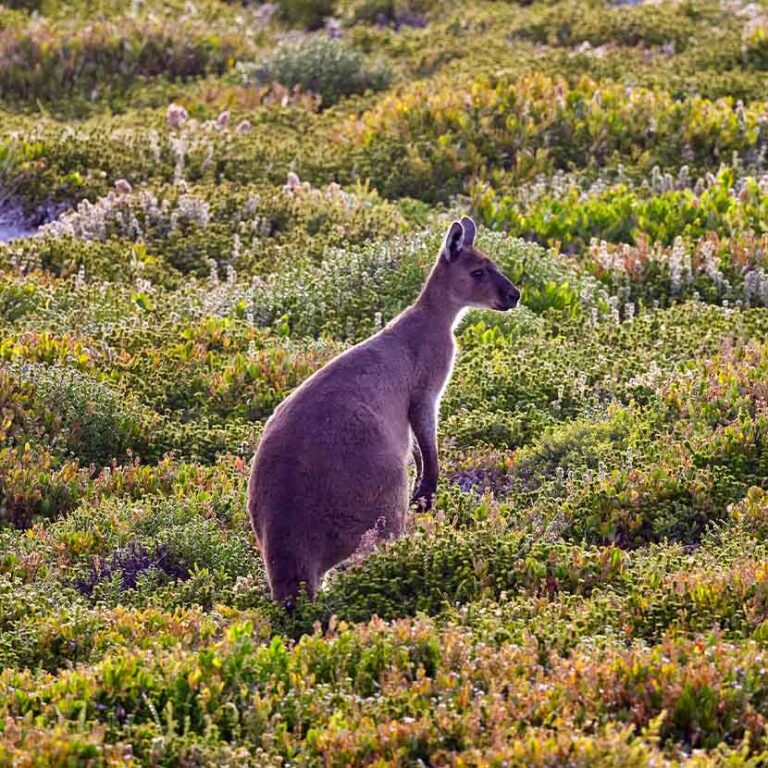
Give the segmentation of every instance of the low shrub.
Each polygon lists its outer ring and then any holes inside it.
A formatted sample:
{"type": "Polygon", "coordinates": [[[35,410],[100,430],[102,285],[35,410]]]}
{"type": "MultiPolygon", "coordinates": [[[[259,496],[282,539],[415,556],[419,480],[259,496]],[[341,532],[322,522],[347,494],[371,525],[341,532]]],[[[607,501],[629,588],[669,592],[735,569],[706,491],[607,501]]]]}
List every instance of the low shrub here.
{"type": "Polygon", "coordinates": [[[338,4],[338,13],[346,20],[352,23],[362,23],[391,24],[398,28],[403,25],[408,25],[420,27],[426,25],[428,13],[436,8],[435,0],[341,0],[338,4]]]}
{"type": "Polygon", "coordinates": [[[160,77],[172,79],[184,79],[214,73],[221,74],[231,67],[234,57],[245,48],[240,36],[211,33],[208,26],[188,20],[140,22],[123,18],[118,24],[98,21],[61,33],[57,27],[43,20],[30,24],[22,34],[19,30],[0,32],[0,87],[4,99],[11,101],[60,100],[69,95],[80,95],[90,99],[109,99],[120,95],[141,78],[160,77]]]}
{"type": "Polygon", "coordinates": [[[75,507],[88,485],[90,473],[80,467],[77,462],[70,460],[62,461],[43,448],[33,448],[26,444],[18,447],[0,447],[0,523],[25,528],[38,519],[65,514],[75,507]]]}
{"type": "Polygon", "coordinates": [[[621,184],[588,196],[575,186],[560,195],[542,197],[527,206],[511,196],[498,197],[487,187],[475,191],[475,208],[488,225],[550,245],[557,243],[571,251],[583,251],[592,239],[633,244],[645,241],[669,246],[679,237],[698,239],[710,233],[722,236],[764,234],[766,196],[760,181],[752,176],[736,182],[734,169],[722,168],[716,177],[711,175],[707,183],[700,184],[700,189],[675,189],[653,194],[621,184]]]}
{"type": "Polygon", "coordinates": [[[572,85],[564,78],[537,74],[511,78],[479,78],[456,86],[418,83],[381,100],[374,108],[348,122],[346,133],[350,156],[356,161],[356,171],[389,197],[411,196],[432,202],[465,190],[467,182],[473,178],[488,179],[496,186],[513,185],[559,169],[603,167],[620,163],[649,172],[654,165],[676,168],[683,162],[705,171],[735,151],[755,160],[765,140],[760,121],[763,106],[756,103],[745,106],[726,99],[694,98],[678,101],[664,90],[624,86],[618,83],[598,83],[585,77],[572,85]]]}
{"type": "Polygon", "coordinates": [[[573,46],[585,43],[595,46],[669,46],[677,53],[682,51],[690,44],[692,35],[702,27],[702,17],[713,15],[708,7],[700,9],[665,4],[655,7],[645,5],[612,7],[597,6],[585,3],[559,3],[547,8],[532,21],[525,23],[514,33],[518,36],[546,45],[573,46]]]}
{"type": "Polygon", "coordinates": [[[343,97],[371,90],[382,90],[388,87],[392,76],[389,69],[380,63],[372,67],[367,65],[363,56],[340,41],[323,37],[313,37],[295,42],[282,43],[273,54],[254,65],[240,65],[240,69],[247,77],[263,83],[275,81],[289,88],[297,87],[317,94],[321,97],[323,106],[328,107],[336,103],[343,97]]]}
{"type": "Polygon", "coordinates": [[[763,18],[759,23],[754,23],[750,24],[745,28],[742,51],[743,58],[747,64],[762,72],[768,69],[768,25],[763,18]]]}
{"type": "Polygon", "coordinates": [[[39,230],[38,237],[7,247],[7,260],[18,266],[34,265],[60,271],[56,261],[66,259],[65,264],[82,267],[85,277],[114,280],[114,272],[121,272],[120,280],[138,279],[174,285],[182,273],[209,276],[212,266],[223,275],[228,269],[249,274],[272,271],[287,250],[302,254],[302,259],[318,257],[331,246],[391,236],[407,228],[406,220],[398,208],[380,199],[376,193],[358,185],[346,191],[336,184],[316,189],[291,174],[290,183],[281,188],[258,185],[200,185],[187,193],[174,186],[134,193],[111,192],[92,203],[84,199],[78,206],[39,230]],[[96,254],[121,252],[120,261],[111,263],[96,254]],[[80,240],[90,243],[111,242],[111,247],[79,247],[80,240]]]}
{"type": "MultiPolygon", "coordinates": [[[[237,738],[257,743],[267,740],[258,757],[298,755],[310,761],[343,757],[349,765],[374,751],[378,758],[416,759],[429,754],[472,758],[478,749],[488,748],[512,725],[529,740],[540,734],[542,723],[556,717],[575,723],[591,722],[590,734],[619,720],[639,729],[651,729],[661,744],[713,749],[719,742],[739,747],[748,733],[761,737],[765,727],[760,713],[766,694],[765,673],[761,671],[761,650],[755,643],[730,643],[717,639],[667,639],[656,647],[612,648],[595,657],[587,647],[565,658],[554,655],[542,664],[534,642],[496,646],[459,627],[440,628],[425,619],[388,624],[378,621],[355,628],[341,627],[327,637],[311,636],[288,648],[278,637],[263,646],[253,641],[254,625],[247,621],[231,625],[223,639],[191,652],[114,652],[90,668],[66,670],[54,676],[6,669],[2,674],[3,689],[12,691],[0,704],[5,719],[29,718],[41,729],[68,722],[76,733],[103,724],[115,735],[126,734],[140,760],[159,750],[176,758],[184,743],[205,733],[214,745],[237,738]],[[424,714],[433,698],[439,698],[450,713],[440,728],[424,714]],[[494,698],[493,714],[477,712],[488,698],[494,698]],[[369,701],[364,715],[356,704],[363,696],[369,701]],[[278,722],[283,723],[280,739],[272,738],[278,722]],[[217,739],[211,740],[210,726],[216,725],[217,739]],[[327,707],[332,684],[334,708],[327,707]]],[[[559,754],[548,740],[547,754],[559,754]]]]}
{"type": "Polygon", "coordinates": [[[129,450],[140,452],[142,444],[148,448],[154,419],[151,412],[142,408],[136,400],[110,386],[76,370],[66,367],[28,364],[14,367],[7,372],[18,382],[20,389],[30,388],[33,393],[33,411],[30,415],[35,427],[49,436],[53,443],[65,446],[68,453],[75,456],[86,465],[91,463],[103,466],[113,460],[125,459],[129,450]]]}
{"type": "Polygon", "coordinates": [[[324,20],[334,14],[336,4],[335,0],[280,0],[277,4],[278,13],[281,18],[289,23],[310,29],[314,29],[322,26],[324,20]]]}

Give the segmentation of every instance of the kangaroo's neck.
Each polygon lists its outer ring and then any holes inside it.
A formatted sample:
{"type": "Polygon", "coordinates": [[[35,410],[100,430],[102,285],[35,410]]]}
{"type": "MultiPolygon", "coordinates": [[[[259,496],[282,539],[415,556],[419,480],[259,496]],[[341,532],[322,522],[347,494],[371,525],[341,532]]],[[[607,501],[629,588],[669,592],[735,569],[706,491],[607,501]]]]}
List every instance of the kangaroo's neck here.
{"type": "Polygon", "coordinates": [[[414,310],[420,314],[429,318],[431,324],[435,331],[443,331],[450,334],[460,318],[465,308],[462,303],[456,301],[451,295],[443,277],[439,264],[431,272],[419,296],[413,306],[414,310]]]}
{"type": "Polygon", "coordinates": [[[455,344],[453,329],[463,309],[462,305],[453,300],[434,269],[417,300],[389,328],[388,333],[395,334],[409,350],[413,363],[410,379],[413,387],[425,392],[439,393],[445,385],[452,369],[455,353],[455,344]]]}

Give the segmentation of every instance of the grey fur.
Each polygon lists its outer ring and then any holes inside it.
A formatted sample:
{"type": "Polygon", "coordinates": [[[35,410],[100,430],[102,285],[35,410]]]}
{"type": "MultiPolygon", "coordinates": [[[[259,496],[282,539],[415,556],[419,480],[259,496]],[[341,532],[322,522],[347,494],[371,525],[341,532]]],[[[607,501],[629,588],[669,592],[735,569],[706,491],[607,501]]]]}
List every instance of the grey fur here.
{"type": "Polygon", "coordinates": [[[248,508],[275,600],[293,600],[303,582],[310,597],[314,596],[324,574],[355,552],[364,534],[374,529],[383,537],[401,536],[409,503],[407,461],[412,454],[418,474],[412,498],[424,508],[430,507],[438,482],[437,415],[440,397],[451,373],[455,352],[453,328],[465,307],[477,307],[507,310],[519,302],[520,292],[485,255],[473,247],[475,224],[467,218],[452,224],[438,258],[417,300],[377,334],[349,349],[311,376],[277,408],[267,424],[253,461],[248,491],[248,508]]]}

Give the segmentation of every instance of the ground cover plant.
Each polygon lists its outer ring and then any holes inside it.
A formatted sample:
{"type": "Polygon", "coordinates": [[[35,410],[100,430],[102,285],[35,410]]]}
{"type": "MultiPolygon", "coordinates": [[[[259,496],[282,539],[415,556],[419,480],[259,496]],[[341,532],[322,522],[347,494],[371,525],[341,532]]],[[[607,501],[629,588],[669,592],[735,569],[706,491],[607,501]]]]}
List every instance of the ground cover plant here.
{"type": "Polygon", "coordinates": [[[0,264],[0,766],[730,766],[768,765],[768,96],[768,10],[739,0],[616,4],[585,0],[434,2],[430,0],[281,0],[276,3],[31,1],[0,4],[0,241],[0,264]],[[296,386],[335,355],[379,329],[414,299],[450,219],[471,212],[479,223],[479,244],[523,290],[523,306],[509,314],[470,312],[456,330],[460,353],[440,410],[441,485],[434,510],[411,517],[404,539],[377,545],[373,533],[350,562],[330,574],[315,603],[300,601],[291,614],[271,601],[244,505],[249,462],[267,417],[296,386]]]}

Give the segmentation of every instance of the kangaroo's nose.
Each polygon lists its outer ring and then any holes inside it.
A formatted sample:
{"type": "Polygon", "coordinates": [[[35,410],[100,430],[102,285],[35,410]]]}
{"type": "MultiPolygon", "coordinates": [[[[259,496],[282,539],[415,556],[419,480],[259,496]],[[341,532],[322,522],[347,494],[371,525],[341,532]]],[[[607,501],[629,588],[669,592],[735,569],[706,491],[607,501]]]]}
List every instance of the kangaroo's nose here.
{"type": "Polygon", "coordinates": [[[512,286],[508,293],[507,300],[511,307],[515,307],[519,301],[521,296],[520,291],[516,287],[512,286]]]}

